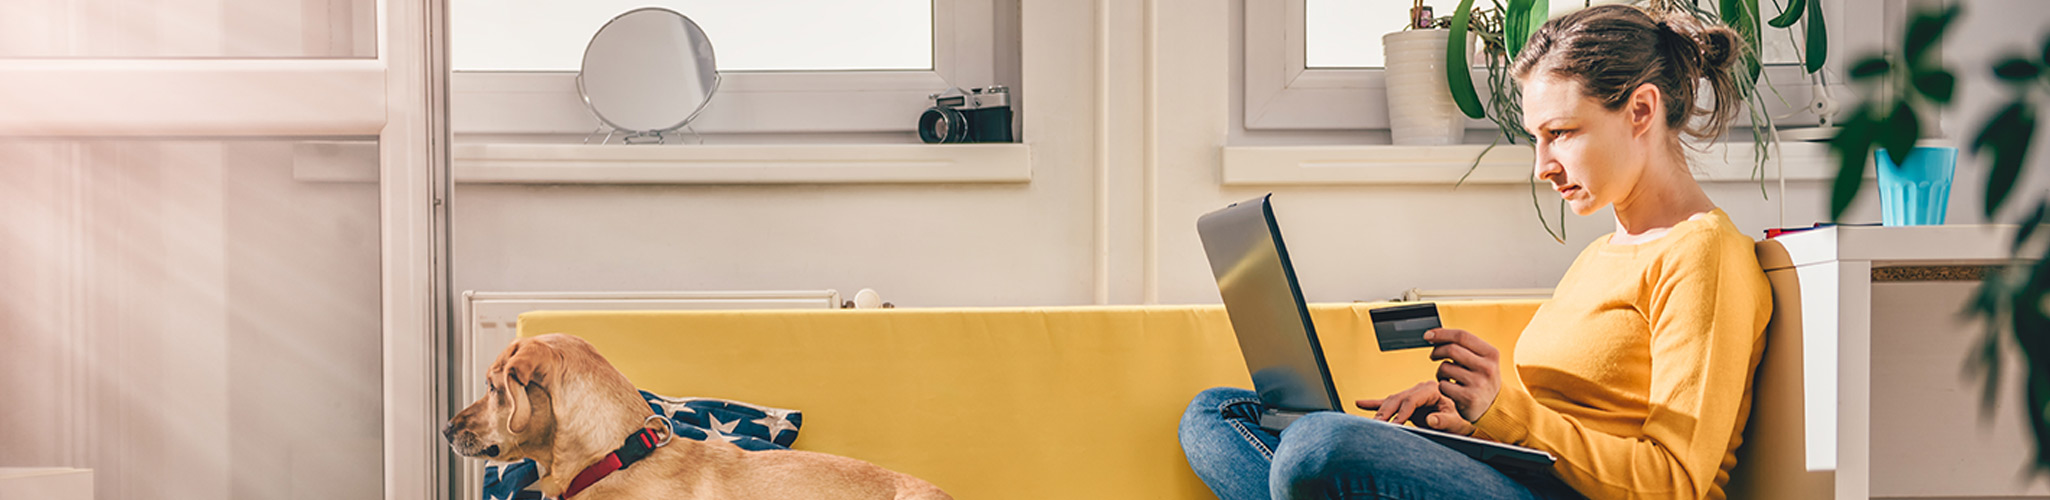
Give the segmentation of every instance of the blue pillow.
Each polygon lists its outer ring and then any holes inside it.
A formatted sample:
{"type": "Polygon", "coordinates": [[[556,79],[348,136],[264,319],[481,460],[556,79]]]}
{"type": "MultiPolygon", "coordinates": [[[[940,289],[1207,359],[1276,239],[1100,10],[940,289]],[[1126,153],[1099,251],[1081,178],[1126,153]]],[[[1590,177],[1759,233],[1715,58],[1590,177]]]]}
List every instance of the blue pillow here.
{"type": "MultiPolygon", "coordinates": [[[[788,449],[797,437],[803,419],[800,411],[772,408],[735,401],[709,398],[672,398],[639,391],[655,413],[668,416],[675,437],[703,441],[715,439],[729,442],[745,450],[754,451],[788,449]]],[[[539,479],[538,467],[531,459],[515,463],[488,465],[483,474],[482,500],[543,500],[541,492],[524,489],[539,479]]]]}

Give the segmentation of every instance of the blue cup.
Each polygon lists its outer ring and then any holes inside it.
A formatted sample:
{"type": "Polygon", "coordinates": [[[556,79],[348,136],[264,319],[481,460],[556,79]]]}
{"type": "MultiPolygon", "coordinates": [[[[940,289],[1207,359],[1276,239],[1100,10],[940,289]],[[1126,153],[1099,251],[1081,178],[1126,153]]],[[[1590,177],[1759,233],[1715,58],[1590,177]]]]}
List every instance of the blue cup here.
{"type": "Polygon", "coordinates": [[[1911,151],[1904,164],[1896,165],[1883,147],[1875,152],[1884,225],[1889,226],[1922,225],[1939,225],[1944,223],[1948,200],[1958,152],[1956,148],[1944,147],[1916,147],[1911,151]]]}

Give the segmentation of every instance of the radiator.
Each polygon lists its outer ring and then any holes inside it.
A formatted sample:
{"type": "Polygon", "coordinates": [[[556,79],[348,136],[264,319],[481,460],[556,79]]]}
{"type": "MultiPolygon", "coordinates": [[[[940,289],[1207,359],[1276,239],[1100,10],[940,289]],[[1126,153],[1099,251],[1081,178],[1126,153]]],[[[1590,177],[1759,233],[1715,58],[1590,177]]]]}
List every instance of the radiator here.
{"type": "MultiPolygon", "coordinates": [[[[660,292],[489,292],[465,291],[457,314],[462,320],[456,367],[457,399],[450,415],[484,395],[484,372],[503,349],[517,336],[517,316],[526,312],[544,310],[723,310],[746,309],[836,309],[844,306],[868,308],[881,303],[873,291],[864,289],[854,301],[843,302],[840,293],[834,290],[802,291],[660,292]]],[[[462,485],[460,500],[481,500],[481,476],[484,465],[482,461],[464,458],[453,480],[462,485]]]]}

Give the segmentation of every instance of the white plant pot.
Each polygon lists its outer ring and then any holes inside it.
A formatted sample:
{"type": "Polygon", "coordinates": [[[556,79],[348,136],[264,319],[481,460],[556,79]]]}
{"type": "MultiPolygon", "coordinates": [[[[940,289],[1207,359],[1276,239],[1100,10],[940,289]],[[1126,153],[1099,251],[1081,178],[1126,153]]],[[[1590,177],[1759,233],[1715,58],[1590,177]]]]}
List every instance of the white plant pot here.
{"type": "Polygon", "coordinates": [[[1389,121],[1394,145],[1444,145],[1461,143],[1464,135],[1467,118],[1459,109],[1450,92],[1445,67],[1445,58],[1450,30],[1408,30],[1384,34],[1383,41],[1389,121]]]}

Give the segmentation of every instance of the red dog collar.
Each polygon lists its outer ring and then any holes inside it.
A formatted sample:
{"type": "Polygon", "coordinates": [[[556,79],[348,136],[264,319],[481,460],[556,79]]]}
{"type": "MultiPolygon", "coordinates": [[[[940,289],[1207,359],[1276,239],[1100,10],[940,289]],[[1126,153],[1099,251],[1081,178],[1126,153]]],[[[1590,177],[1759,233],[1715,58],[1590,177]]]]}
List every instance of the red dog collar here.
{"type": "Polygon", "coordinates": [[[568,500],[591,485],[618,470],[624,469],[647,456],[662,443],[654,429],[644,428],[628,436],[622,446],[580,472],[572,481],[561,497],[561,500],[568,500]]]}

